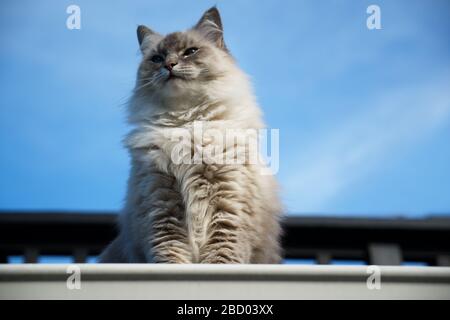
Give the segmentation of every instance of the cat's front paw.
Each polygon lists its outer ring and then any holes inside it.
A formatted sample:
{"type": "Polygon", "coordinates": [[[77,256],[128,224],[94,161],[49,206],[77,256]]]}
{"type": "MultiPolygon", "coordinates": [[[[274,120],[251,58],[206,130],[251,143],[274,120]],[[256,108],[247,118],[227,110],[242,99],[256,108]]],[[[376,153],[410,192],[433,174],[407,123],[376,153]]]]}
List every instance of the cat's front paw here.
{"type": "Polygon", "coordinates": [[[232,257],[214,256],[210,256],[212,257],[207,257],[201,260],[200,263],[205,264],[237,264],[244,263],[243,261],[239,261],[239,259],[232,257]]]}

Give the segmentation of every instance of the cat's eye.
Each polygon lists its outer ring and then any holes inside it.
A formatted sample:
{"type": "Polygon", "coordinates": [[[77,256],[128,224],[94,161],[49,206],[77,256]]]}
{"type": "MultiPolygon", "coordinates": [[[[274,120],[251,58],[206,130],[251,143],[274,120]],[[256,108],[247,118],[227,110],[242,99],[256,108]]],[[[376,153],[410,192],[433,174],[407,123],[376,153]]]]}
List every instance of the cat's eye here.
{"type": "Polygon", "coordinates": [[[155,63],[160,63],[164,61],[162,60],[164,60],[162,56],[158,55],[153,55],[150,60],[155,63]]]}
{"type": "Polygon", "coordinates": [[[186,49],[183,55],[186,56],[192,55],[193,54],[197,52],[198,50],[199,49],[195,47],[191,47],[191,48],[186,49]]]}

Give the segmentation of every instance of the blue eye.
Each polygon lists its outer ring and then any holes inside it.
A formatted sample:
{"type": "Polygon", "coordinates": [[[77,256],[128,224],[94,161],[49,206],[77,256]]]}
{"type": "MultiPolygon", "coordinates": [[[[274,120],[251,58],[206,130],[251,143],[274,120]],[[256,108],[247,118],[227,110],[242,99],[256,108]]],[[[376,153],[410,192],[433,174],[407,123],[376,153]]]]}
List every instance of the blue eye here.
{"type": "Polygon", "coordinates": [[[164,61],[162,60],[164,60],[162,56],[158,55],[155,55],[151,57],[151,61],[155,63],[160,63],[164,61]]]}
{"type": "Polygon", "coordinates": [[[198,51],[198,48],[194,47],[192,47],[187,49],[186,49],[183,55],[186,56],[192,55],[193,54],[198,51]]]}

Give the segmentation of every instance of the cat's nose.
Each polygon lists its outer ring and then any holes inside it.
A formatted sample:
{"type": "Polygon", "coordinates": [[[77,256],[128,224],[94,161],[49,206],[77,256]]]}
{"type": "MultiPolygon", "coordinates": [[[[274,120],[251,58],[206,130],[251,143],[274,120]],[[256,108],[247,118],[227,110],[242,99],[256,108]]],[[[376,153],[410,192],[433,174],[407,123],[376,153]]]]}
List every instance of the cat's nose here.
{"type": "Polygon", "coordinates": [[[167,62],[165,66],[165,68],[169,70],[169,71],[173,71],[172,70],[178,63],[174,61],[170,62],[167,62]]]}

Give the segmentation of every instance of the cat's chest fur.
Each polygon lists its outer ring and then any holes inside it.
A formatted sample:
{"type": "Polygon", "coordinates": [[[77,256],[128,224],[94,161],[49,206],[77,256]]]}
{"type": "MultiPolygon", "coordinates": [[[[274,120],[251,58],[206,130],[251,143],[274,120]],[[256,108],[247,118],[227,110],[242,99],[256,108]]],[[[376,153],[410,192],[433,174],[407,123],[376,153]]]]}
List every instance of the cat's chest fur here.
{"type": "Polygon", "coordinates": [[[135,163],[140,166],[140,173],[148,172],[149,178],[154,172],[155,168],[161,172],[174,177],[176,181],[174,187],[182,196],[185,209],[185,221],[189,239],[195,255],[207,239],[207,227],[210,223],[212,210],[215,205],[215,200],[212,196],[218,193],[219,183],[215,180],[225,172],[226,158],[230,154],[236,154],[240,146],[235,142],[244,139],[238,139],[232,143],[227,143],[227,127],[223,122],[205,121],[197,121],[188,125],[172,128],[152,126],[142,127],[131,132],[126,140],[126,144],[130,151],[135,163]]]}

